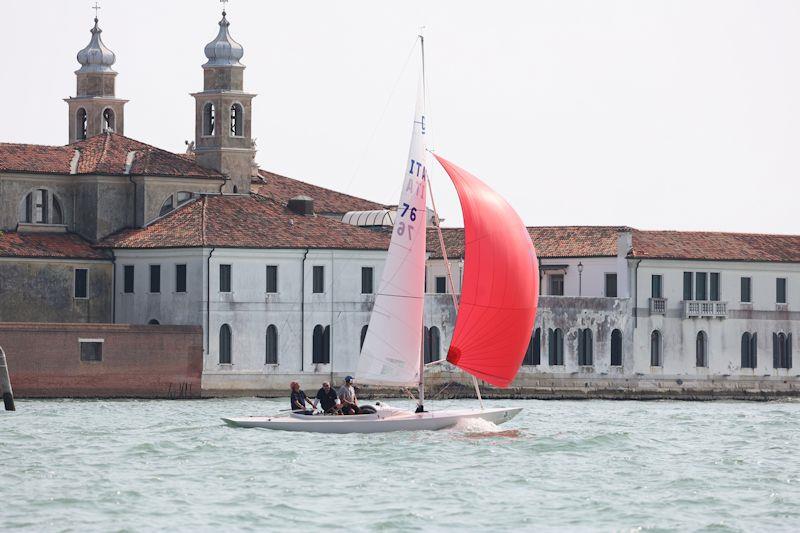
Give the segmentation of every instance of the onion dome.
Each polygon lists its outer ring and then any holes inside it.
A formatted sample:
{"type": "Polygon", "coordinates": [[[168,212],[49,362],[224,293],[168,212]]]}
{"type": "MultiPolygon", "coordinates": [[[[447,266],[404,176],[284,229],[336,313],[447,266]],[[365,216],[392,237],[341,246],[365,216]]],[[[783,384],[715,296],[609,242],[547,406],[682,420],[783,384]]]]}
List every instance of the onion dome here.
{"type": "Polygon", "coordinates": [[[115,54],[108,48],[104,44],[101,38],[102,31],[99,27],[97,18],[94,19],[95,24],[91,31],[92,36],[88,45],[77,54],[77,59],[82,67],[76,72],[87,73],[94,73],[115,72],[111,67],[115,62],[115,54]]]}
{"type": "Polygon", "coordinates": [[[232,38],[228,29],[230,24],[226,17],[225,11],[222,11],[223,16],[219,23],[220,29],[218,34],[214,40],[207,44],[204,51],[208,60],[202,67],[244,67],[239,61],[243,55],[243,47],[232,38]]]}

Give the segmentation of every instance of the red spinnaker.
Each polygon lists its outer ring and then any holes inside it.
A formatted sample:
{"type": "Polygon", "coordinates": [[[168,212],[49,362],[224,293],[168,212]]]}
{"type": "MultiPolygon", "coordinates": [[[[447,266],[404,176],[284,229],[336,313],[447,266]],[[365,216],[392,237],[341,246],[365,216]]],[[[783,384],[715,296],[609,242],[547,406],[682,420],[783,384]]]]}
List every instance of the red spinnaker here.
{"type": "Polygon", "coordinates": [[[517,213],[504,199],[473,175],[437,155],[437,159],[454,182],[462,207],[465,231],[465,262],[460,303],[454,333],[447,356],[447,360],[480,379],[499,387],[507,387],[515,377],[522,363],[533,329],[539,294],[538,260],[527,229],[517,213]]]}

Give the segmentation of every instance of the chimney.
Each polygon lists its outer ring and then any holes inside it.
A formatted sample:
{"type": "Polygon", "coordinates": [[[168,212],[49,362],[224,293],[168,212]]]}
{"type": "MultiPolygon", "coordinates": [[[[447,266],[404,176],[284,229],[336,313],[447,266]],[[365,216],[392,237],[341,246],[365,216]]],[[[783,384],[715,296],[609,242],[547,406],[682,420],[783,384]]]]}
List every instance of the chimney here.
{"type": "Polygon", "coordinates": [[[287,206],[291,211],[301,215],[314,215],[313,199],[307,196],[297,196],[292,198],[288,201],[287,206]]]}

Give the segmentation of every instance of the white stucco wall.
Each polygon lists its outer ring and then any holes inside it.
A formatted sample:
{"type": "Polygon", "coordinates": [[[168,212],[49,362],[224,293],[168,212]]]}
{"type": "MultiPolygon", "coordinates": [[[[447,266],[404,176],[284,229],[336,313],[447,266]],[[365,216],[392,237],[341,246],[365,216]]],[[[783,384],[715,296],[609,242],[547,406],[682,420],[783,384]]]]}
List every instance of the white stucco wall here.
{"type": "MultiPolygon", "coordinates": [[[[775,263],[645,260],[639,264],[637,276],[638,281],[637,310],[639,317],[635,331],[634,348],[639,356],[636,360],[636,372],[669,375],[753,376],[776,375],[799,375],[800,360],[794,362],[795,369],[774,369],[772,358],[772,334],[776,332],[792,333],[795,340],[800,332],[800,265],[775,263]],[[683,318],[683,272],[716,272],[720,274],[720,301],[727,302],[728,314],[727,318],[683,318]],[[741,369],[741,336],[746,332],[758,334],[758,365],[756,369],[741,369]],[[667,315],[650,314],[651,277],[654,273],[662,275],[662,294],[667,300],[667,315]],[[662,333],[662,353],[663,367],[650,368],[650,335],[654,329],[662,333]],[[707,335],[708,368],[696,368],[696,338],[699,331],[705,331],[707,335]],[[787,310],[776,311],[776,280],[779,276],[787,279],[787,310]],[[740,302],[741,277],[752,277],[751,304],[740,302]]],[[[797,340],[792,349],[797,354],[797,340]]]]}

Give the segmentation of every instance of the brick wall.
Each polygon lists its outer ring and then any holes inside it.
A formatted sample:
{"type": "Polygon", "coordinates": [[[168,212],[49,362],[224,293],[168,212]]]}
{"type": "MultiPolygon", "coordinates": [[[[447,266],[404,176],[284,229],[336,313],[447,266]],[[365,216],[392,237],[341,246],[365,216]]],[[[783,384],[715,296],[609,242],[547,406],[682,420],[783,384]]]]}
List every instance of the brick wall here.
{"type": "Polygon", "coordinates": [[[6,352],[13,390],[16,397],[88,397],[95,398],[136,397],[141,398],[200,397],[202,361],[202,329],[198,326],[152,326],[109,324],[74,324],[0,323],[0,344],[6,352]],[[80,339],[102,339],[102,361],[81,361],[80,339]]]}

